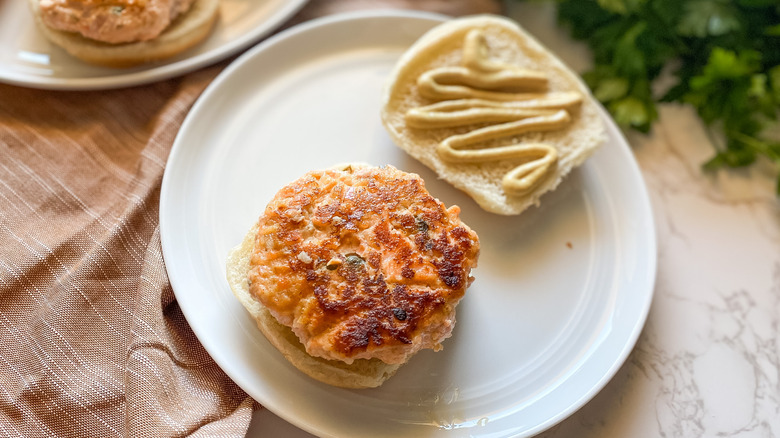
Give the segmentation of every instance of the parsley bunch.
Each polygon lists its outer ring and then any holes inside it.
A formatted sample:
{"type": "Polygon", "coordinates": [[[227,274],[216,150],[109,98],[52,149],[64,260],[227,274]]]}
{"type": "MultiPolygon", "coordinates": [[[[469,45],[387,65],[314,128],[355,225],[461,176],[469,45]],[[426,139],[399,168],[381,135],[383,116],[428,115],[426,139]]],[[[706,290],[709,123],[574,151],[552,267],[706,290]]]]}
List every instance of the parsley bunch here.
{"type": "MultiPolygon", "coordinates": [[[[679,102],[693,105],[713,136],[716,149],[713,157],[703,165],[705,169],[748,166],[764,156],[780,170],[780,143],[766,134],[768,126],[775,123],[780,105],[780,0],[558,0],[558,20],[570,29],[573,37],[587,42],[593,51],[595,67],[582,76],[619,124],[647,133],[657,116],[656,102],[679,102]],[[665,69],[676,78],[676,84],[661,95],[654,94],[652,84],[665,69]]],[[[776,191],[780,196],[780,176],[776,191]]]]}

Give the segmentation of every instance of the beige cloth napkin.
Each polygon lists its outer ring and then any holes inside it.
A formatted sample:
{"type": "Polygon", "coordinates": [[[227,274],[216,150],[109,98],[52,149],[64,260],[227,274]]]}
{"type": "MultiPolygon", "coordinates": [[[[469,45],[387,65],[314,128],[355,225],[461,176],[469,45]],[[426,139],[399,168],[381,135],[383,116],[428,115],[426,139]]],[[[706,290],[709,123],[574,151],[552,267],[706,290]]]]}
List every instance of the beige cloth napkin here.
{"type": "MultiPolygon", "coordinates": [[[[179,308],[162,259],[158,221],[160,187],[167,156],[180,125],[197,97],[229,61],[184,76],[145,86],[109,91],[59,92],[0,85],[0,436],[50,437],[175,436],[244,436],[256,404],[219,369],[194,336],[179,308]]],[[[290,23],[347,10],[396,7],[419,9],[454,15],[501,11],[498,0],[425,0],[413,1],[324,0],[310,2],[290,23]]]]}

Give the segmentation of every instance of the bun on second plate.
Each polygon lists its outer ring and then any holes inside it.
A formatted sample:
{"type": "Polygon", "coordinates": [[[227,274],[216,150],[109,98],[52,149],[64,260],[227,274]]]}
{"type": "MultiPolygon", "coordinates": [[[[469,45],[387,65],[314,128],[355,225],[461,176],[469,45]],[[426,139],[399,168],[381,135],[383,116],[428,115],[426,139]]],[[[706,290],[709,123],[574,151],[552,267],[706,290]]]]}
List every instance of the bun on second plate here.
{"type": "MultiPolygon", "coordinates": [[[[126,28],[131,26],[142,28],[134,32],[144,38],[149,38],[149,33],[142,29],[146,21],[143,17],[131,18],[125,21],[118,21],[111,29],[105,28],[105,41],[100,31],[94,31],[94,26],[84,24],[82,32],[62,29],[77,29],[68,25],[68,21],[76,22],[83,19],[81,15],[84,9],[107,6],[102,3],[93,4],[88,2],[80,8],[71,8],[55,4],[51,9],[51,15],[43,16],[40,0],[28,0],[38,28],[50,42],[62,48],[71,55],[88,63],[107,67],[124,68],[166,59],[174,56],[201,43],[211,32],[219,14],[219,0],[195,0],[188,9],[180,14],[157,35],[159,31],[151,30],[153,38],[140,40],[130,37],[130,41],[114,42],[111,32],[127,34],[126,28]],[[91,34],[94,38],[85,36],[81,33],[91,34]]],[[[118,15],[136,13],[139,7],[135,6],[113,6],[118,15]]]]}

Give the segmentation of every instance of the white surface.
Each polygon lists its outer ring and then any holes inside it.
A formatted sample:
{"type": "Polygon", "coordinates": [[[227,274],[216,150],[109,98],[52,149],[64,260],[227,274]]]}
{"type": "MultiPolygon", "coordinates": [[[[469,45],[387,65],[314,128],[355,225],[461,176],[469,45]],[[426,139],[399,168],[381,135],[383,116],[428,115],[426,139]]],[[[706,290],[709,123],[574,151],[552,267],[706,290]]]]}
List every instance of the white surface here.
{"type": "Polygon", "coordinates": [[[70,90],[105,89],[142,84],[164,79],[189,72],[226,58],[248,47],[273,30],[294,14],[307,0],[221,0],[219,18],[212,33],[203,43],[168,60],[128,69],[115,69],[92,66],[70,56],[62,49],[48,42],[38,30],[26,0],[9,0],[0,2],[0,82],[37,88],[70,90]]]}
{"type": "Polygon", "coordinates": [[[380,15],[348,15],[317,20],[278,35],[245,54],[219,76],[196,103],[175,142],[167,166],[161,194],[160,227],[165,260],[178,302],[203,345],[231,378],[268,409],[301,428],[318,435],[343,437],[416,436],[525,436],[537,433],[565,418],[593,397],[620,367],[641,331],[651,300],[655,270],[655,236],[648,199],[635,162],[619,131],[609,122],[609,142],[555,192],[544,196],[542,206],[517,217],[503,217],[484,212],[469,198],[449,186],[392,144],[379,121],[379,96],[387,74],[402,51],[436,22],[431,15],[387,13],[380,15]],[[223,274],[227,250],[237,244],[278,188],[309,170],[347,161],[387,164],[422,175],[431,193],[447,204],[460,204],[464,221],[480,234],[482,251],[475,281],[458,309],[458,325],[442,352],[419,353],[380,389],[344,390],[315,382],[294,369],[267,342],[230,291],[223,274]]]}
{"type": "MultiPolygon", "coordinates": [[[[689,106],[666,104],[659,106],[659,118],[649,136],[631,131],[628,138],[648,187],[658,234],[658,270],[653,303],[644,329],[626,363],[598,395],[577,412],[538,438],[603,438],[712,437],[755,438],[780,437],[780,269],[780,200],[774,192],[778,168],[761,161],[749,169],[703,171],[701,165],[715,153],[710,138],[695,111],[689,106]]],[[[552,4],[507,0],[507,13],[568,62],[584,72],[592,57],[584,45],[569,39],[567,30],[557,27],[552,4]]]]}

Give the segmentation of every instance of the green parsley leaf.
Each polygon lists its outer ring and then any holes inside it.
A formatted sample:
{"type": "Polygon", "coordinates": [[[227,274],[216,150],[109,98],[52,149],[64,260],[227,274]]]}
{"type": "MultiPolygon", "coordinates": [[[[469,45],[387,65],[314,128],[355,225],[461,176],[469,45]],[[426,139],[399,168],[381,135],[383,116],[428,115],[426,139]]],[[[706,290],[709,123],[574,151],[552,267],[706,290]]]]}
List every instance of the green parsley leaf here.
{"type": "Polygon", "coordinates": [[[688,36],[702,37],[721,35],[740,29],[741,23],[737,17],[738,12],[729,0],[692,0],[685,3],[684,10],[684,14],[678,25],[677,30],[681,35],[688,36]]]}
{"type": "Polygon", "coordinates": [[[612,102],[608,107],[609,111],[612,113],[617,123],[626,126],[630,126],[642,132],[648,132],[652,122],[658,117],[653,106],[633,96],[628,96],[612,102]]]}
{"type": "Polygon", "coordinates": [[[597,0],[598,4],[604,9],[611,12],[619,14],[626,14],[636,10],[648,0],[597,0]]]}
{"type": "Polygon", "coordinates": [[[598,82],[593,91],[596,98],[602,102],[608,102],[625,96],[629,90],[629,81],[623,77],[606,77],[599,81],[598,82]]]}
{"type": "Polygon", "coordinates": [[[568,27],[573,37],[587,42],[593,52],[594,68],[583,74],[584,80],[621,126],[648,132],[657,118],[657,102],[678,102],[691,104],[711,131],[718,131],[725,142],[715,145],[715,155],[703,165],[704,170],[749,166],[760,158],[769,160],[778,171],[777,191],[780,196],[780,140],[768,137],[766,126],[777,122],[780,109],[780,2],[776,0],[557,0],[559,23],[568,27]],[[663,70],[675,76],[676,83],[661,96],[654,96],[652,86],[663,70]]]}
{"type": "Polygon", "coordinates": [[[637,38],[646,30],[647,26],[645,22],[638,22],[625,32],[619,39],[615,47],[614,60],[614,64],[618,72],[627,76],[632,77],[643,75],[647,69],[644,52],[637,47],[637,38]]]}
{"type": "Polygon", "coordinates": [[[775,105],[780,105],[780,65],[776,65],[768,70],[767,74],[770,88],[771,88],[772,97],[775,105]]]}
{"type": "Polygon", "coordinates": [[[780,24],[775,25],[766,27],[764,33],[769,36],[780,36],[780,24]]]}

